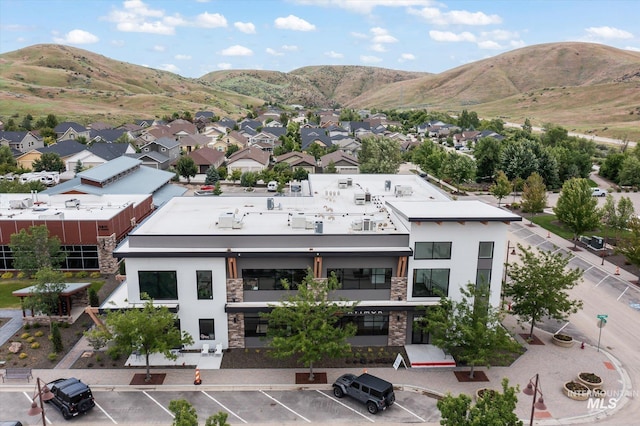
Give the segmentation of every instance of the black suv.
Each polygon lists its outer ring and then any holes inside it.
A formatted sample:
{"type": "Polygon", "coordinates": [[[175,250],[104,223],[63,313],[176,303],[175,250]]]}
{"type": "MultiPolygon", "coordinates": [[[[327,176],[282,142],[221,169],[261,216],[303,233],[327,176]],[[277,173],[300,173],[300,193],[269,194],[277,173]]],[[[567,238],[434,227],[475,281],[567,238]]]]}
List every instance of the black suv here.
{"type": "Polygon", "coordinates": [[[85,413],[95,406],[94,399],[90,387],[79,380],[75,378],[70,378],[66,379],[58,379],[52,382],[47,385],[55,397],[45,402],[54,404],[61,412],[64,419],[68,420],[77,415],[85,413]]]}
{"type": "Polygon", "coordinates": [[[346,394],[366,405],[368,412],[375,415],[380,410],[385,410],[395,402],[395,396],[392,383],[366,373],[359,376],[351,374],[345,374],[338,378],[333,385],[333,393],[337,398],[341,398],[346,394]]]}

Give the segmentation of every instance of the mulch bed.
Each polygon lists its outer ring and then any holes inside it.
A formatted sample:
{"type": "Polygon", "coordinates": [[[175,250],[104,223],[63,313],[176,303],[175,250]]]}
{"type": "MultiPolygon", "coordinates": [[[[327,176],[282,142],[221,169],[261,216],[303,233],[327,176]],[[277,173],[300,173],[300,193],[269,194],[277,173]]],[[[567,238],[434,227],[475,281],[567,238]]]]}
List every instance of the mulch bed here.
{"type": "Polygon", "coordinates": [[[520,337],[526,342],[530,345],[545,345],[545,343],[541,340],[534,334],[535,335],[531,335],[528,333],[519,333],[520,337]]]}
{"type": "Polygon", "coordinates": [[[150,380],[146,382],[146,374],[134,374],[134,375],[129,385],[162,385],[167,374],[161,373],[158,374],[151,374],[150,380]]]}
{"type": "Polygon", "coordinates": [[[459,383],[460,382],[488,382],[489,380],[485,373],[482,371],[475,371],[473,378],[469,377],[469,371],[453,371],[459,383]]]}
{"type": "Polygon", "coordinates": [[[327,384],[327,374],[323,372],[314,373],[314,380],[312,381],[309,380],[309,373],[308,372],[304,373],[295,373],[295,384],[327,384]]]}

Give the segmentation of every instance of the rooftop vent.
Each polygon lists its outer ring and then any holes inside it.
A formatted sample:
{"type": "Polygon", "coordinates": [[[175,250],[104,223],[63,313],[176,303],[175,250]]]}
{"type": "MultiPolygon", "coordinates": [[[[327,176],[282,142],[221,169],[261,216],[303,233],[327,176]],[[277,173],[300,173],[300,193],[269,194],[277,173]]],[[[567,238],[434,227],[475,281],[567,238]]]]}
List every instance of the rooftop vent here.
{"type": "Polygon", "coordinates": [[[33,206],[33,200],[30,198],[23,198],[25,199],[15,200],[10,200],[9,203],[11,209],[25,209],[29,208],[33,206]]]}
{"type": "Polygon", "coordinates": [[[411,186],[407,185],[396,185],[394,191],[394,193],[396,197],[409,196],[413,194],[413,190],[411,186]]]}
{"type": "Polygon", "coordinates": [[[80,201],[81,200],[73,198],[75,199],[70,199],[65,201],[65,207],[68,208],[76,208],[80,206],[80,201]]]}

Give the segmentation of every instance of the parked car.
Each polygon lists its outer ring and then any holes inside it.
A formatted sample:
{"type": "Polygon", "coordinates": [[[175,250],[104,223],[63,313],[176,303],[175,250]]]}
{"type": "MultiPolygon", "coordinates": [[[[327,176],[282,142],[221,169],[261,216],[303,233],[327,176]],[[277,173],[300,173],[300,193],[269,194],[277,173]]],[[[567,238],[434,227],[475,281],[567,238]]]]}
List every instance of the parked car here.
{"type": "Polygon", "coordinates": [[[269,181],[267,185],[267,191],[270,192],[276,192],[278,188],[278,182],[276,181],[269,181]]]}
{"type": "Polygon", "coordinates": [[[62,378],[49,383],[47,386],[53,394],[53,398],[45,402],[52,404],[59,409],[63,417],[67,420],[80,414],[84,414],[93,408],[95,404],[91,390],[88,385],[75,378],[62,379],[62,378]]]}
{"type": "Polygon", "coordinates": [[[393,386],[390,382],[366,373],[359,376],[351,374],[345,374],[339,377],[333,384],[333,393],[338,398],[342,398],[345,394],[366,405],[368,412],[372,414],[376,414],[381,410],[385,410],[395,402],[395,396],[393,386]]]}
{"type": "Polygon", "coordinates": [[[592,191],[592,196],[600,197],[604,197],[607,195],[607,191],[603,189],[599,188],[593,188],[592,191]]]}

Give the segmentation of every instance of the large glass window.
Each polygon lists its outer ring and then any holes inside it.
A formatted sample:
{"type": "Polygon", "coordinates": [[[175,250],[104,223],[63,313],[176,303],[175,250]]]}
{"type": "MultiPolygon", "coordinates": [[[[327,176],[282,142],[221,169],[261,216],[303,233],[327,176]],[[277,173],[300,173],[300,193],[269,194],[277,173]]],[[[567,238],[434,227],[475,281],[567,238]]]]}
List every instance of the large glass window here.
{"type": "Polygon", "coordinates": [[[448,296],[449,277],[450,269],[415,269],[414,271],[412,297],[440,297],[441,295],[448,296]]]}
{"type": "Polygon", "coordinates": [[[213,299],[212,286],[212,271],[196,271],[197,287],[197,295],[198,299],[213,299]]]}
{"type": "Polygon", "coordinates": [[[356,336],[388,335],[389,327],[389,322],[388,315],[380,314],[370,315],[347,316],[341,317],[338,326],[342,327],[347,324],[352,323],[356,325],[357,329],[356,336]]]}
{"type": "Polygon", "coordinates": [[[245,333],[245,337],[259,337],[266,336],[268,324],[268,320],[264,318],[261,318],[259,314],[255,314],[245,313],[244,316],[245,333]]]}
{"type": "Polygon", "coordinates": [[[476,286],[483,284],[486,285],[490,285],[491,277],[491,269],[478,269],[477,271],[476,282],[476,286]]]}
{"type": "Polygon", "coordinates": [[[335,273],[339,283],[341,283],[341,289],[389,289],[391,284],[392,268],[358,268],[354,269],[348,268],[343,269],[330,269],[326,272],[329,277],[331,273],[335,273]]]}
{"type": "Polygon", "coordinates": [[[281,280],[286,279],[289,284],[291,290],[295,290],[307,274],[307,269],[243,269],[242,274],[244,285],[244,290],[285,290],[281,280]]]}
{"type": "Polygon", "coordinates": [[[199,319],[199,324],[200,340],[215,340],[215,334],[214,319],[199,319]]]}
{"type": "Polygon", "coordinates": [[[494,242],[480,242],[479,245],[479,253],[478,258],[481,259],[492,259],[493,257],[494,242]]]}
{"type": "Polygon", "coordinates": [[[141,293],[147,293],[148,296],[155,300],[178,300],[177,277],[175,271],[138,271],[140,292],[141,293]]]}
{"type": "Polygon", "coordinates": [[[414,259],[451,259],[451,242],[416,242],[415,244],[414,259]]]}

